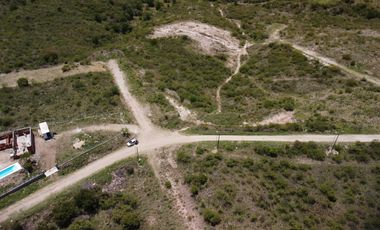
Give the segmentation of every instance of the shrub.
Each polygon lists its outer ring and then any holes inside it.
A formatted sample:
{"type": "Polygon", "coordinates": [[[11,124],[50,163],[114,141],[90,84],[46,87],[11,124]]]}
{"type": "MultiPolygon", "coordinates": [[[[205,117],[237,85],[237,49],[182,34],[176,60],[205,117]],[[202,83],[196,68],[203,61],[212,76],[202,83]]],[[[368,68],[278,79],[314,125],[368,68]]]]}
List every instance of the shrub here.
{"type": "Polygon", "coordinates": [[[19,88],[20,86],[20,88],[29,86],[29,82],[28,79],[24,78],[21,78],[17,80],[17,84],[19,88]]]}
{"type": "Polygon", "coordinates": [[[197,146],[196,150],[196,154],[198,155],[202,155],[208,150],[202,147],[197,146]]]}
{"type": "Polygon", "coordinates": [[[91,221],[87,220],[78,220],[74,221],[69,227],[68,230],[91,230],[95,229],[94,226],[94,225],[91,221]]]}
{"type": "Polygon", "coordinates": [[[128,212],[124,214],[121,219],[120,221],[121,225],[122,223],[123,229],[129,230],[132,230],[139,229],[141,224],[141,220],[139,216],[136,212],[128,212]]]}
{"type": "Polygon", "coordinates": [[[282,149],[279,148],[275,146],[274,146],[259,145],[255,146],[255,151],[257,154],[272,157],[276,157],[283,152],[282,149]]]}
{"type": "Polygon", "coordinates": [[[191,159],[191,157],[188,153],[181,151],[179,152],[177,152],[177,161],[181,163],[189,163],[191,159]]]}
{"type": "Polygon", "coordinates": [[[169,182],[171,181],[167,181],[165,182],[165,186],[167,189],[171,189],[172,187],[171,183],[169,182]]]}
{"type": "Polygon", "coordinates": [[[203,216],[205,221],[209,223],[213,226],[215,226],[221,222],[221,218],[219,214],[215,211],[207,208],[203,210],[203,216]]]}
{"type": "Polygon", "coordinates": [[[74,218],[78,215],[79,211],[73,200],[67,200],[69,201],[64,201],[54,207],[52,212],[53,214],[53,219],[58,226],[62,228],[68,227],[70,224],[73,218],[74,218]]]}
{"type": "Polygon", "coordinates": [[[326,182],[327,183],[324,183],[319,186],[319,190],[331,201],[334,202],[336,201],[336,197],[334,188],[330,184],[326,182]]]}
{"type": "Polygon", "coordinates": [[[83,189],[79,191],[79,192],[75,197],[75,202],[77,206],[78,207],[82,209],[86,212],[92,214],[96,213],[100,206],[99,202],[100,200],[99,194],[98,190],[92,189],[83,189]]]}
{"type": "Polygon", "coordinates": [[[333,130],[335,129],[335,125],[329,122],[327,118],[322,116],[318,114],[317,114],[312,117],[306,120],[305,125],[308,130],[314,132],[323,132],[327,130],[333,130]]]}

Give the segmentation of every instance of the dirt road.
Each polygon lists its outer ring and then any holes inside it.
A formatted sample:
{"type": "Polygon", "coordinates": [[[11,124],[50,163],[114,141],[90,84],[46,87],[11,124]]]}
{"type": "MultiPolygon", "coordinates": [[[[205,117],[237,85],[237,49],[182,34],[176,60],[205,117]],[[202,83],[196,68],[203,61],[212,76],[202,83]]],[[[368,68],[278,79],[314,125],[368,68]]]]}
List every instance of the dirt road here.
{"type": "MultiPolygon", "coordinates": [[[[33,207],[46,200],[50,197],[63,191],[69,187],[111,165],[123,159],[133,156],[136,152],[136,148],[132,147],[132,148],[125,147],[95,161],[73,173],[68,175],[45,187],[39,190],[25,198],[0,211],[0,223],[6,220],[11,216],[33,207]]],[[[147,138],[140,139],[139,152],[142,153],[148,154],[154,150],[173,145],[190,143],[208,141],[216,141],[218,136],[214,135],[206,136],[199,135],[195,136],[186,136],[176,133],[169,134],[165,132],[163,133],[157,132],[147,138]]],[[[258,136],[235,136],[221,136],[220,141],[263,141],[286,142],[293,142],[297,140],[302,141],[329,142],[331,143],[335,137],[334,135],[284,135],[272,136],[268,135],[258,136]]],[[[358,141],[365,142],[369,142],[373,140],[380,140],[380,135],[341,135],[339,138],[339,142],[353,142],[358,141]]]]}
{"type": "MultiPolygon", "coordinates": [[[[141,144],[138,147],[140,153],[150,154],[158,149],[174,145],[207,141],[216,141],[218,136],[214,135],[204,136],[200,135],[188,136],[183,135],[177,132],[166,131],[154,126],[149,119],[146,111],[130,93],[123,74],[116,61],[111,60],[108,65],[125,100],[131,109],[140,127],[140,131],[138,135],[141,144]]],[[[0,223],[21,212],[29,209],[41,203],[63,191],[69,187],[111,165],[123,159],[133,156],[136,152],[136,147],[129,148],[124,147],[99,159],[37,191],[23,199],[18,201],[12,205],[0,211],[0,223]]],[[[220,141],[258,141],[293,142],[297,140],[301,141],[330,142],[334,141],[335,135],[306,135],[273,135],[251,136],[232,135],[220,136],[220,141]]],[[[378,135],[340,135],[338,142],[354,142],[358,141],[365,142],[369,142],[373,140],[380,140],[380,134],[378,135]]]]}
{"type": "Polygon", "coordinates": [[[79,65],[72,69],[63,73],[62,69],[63,65],[59,65],[51,67],[34,70],[28,70],[13,72],[6,74],[0,74],[0,88],[4,86],[13,87],[17,86],[17,80],[21,78],[27,78],[31,82],[37,82],[41,83],[42,82],[51,81],[57,78],[67,77],[72,76],[78,74],[93,72],[102,72],[106,71],[106,69],[103,62],[94,62],[89,65],[79,65]]]}
{"type": "Polygon", "coordinates": [[[132,112],[137,122],[141,129],[147,132],[155,128],[148,117],[146,116],[147,112],[147,108],[144,108],[130,92],[127,85],[126,79],[124,74],[121,70],[116,60],[110,60],[107,64],[107,66],[111,72],[118,87],[123,97],[124,101],[129,108],[132,112]]]}
{"type": "Polygon", "coordinates": [[[336,62],[336,61],[330,58],[324,56],[316,52],[296,44],[291,43],[287,41],[279,40],[282,42],[290,45],[295,49],[301,52],[307,57],[311,59],[315,59],[317,60],[324,65],[337,67],[338,68],[342,71],[358,79],[358,80],[365,79],[369,82],[370,82],[378,86],[380,86],[380,79],[378,79],[372,76],[352,70],[345,66],[336,62]]]}

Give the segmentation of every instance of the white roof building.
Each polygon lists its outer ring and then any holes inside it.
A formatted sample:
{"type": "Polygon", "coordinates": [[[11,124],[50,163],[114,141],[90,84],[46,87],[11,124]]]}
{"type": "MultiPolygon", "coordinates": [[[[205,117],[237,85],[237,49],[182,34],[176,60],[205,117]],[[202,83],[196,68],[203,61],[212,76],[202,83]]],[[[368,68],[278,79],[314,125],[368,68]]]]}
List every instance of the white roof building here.
{"type": "Polygon", "coordinates": [[[50,131],[47,123],[45,122],[41,122],[43,123],[39,123],[39,126],[41,134],[42,135],[49,133],[50,133],[50,131]]]}

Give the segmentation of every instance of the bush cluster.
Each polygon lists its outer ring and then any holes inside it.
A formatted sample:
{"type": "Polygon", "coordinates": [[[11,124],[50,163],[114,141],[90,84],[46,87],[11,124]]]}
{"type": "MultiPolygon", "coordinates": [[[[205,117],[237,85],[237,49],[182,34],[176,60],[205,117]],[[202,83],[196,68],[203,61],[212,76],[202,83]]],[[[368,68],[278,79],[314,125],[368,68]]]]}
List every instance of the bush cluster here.
{"type": "Polygon", "coordinates": [[[43,221],[39,226],[46,226],[49,224],[56,224],[58,227],[63,228],[69,227],[69,229],[94,229],[95,227],[91,220],[91,216],[95,215],[101,210],[112,210],[112,216],[114,221],[125,229],[139,229],[141,222],[140,214],[137,212],[138,202],[134,196],[122,193],[117,193],[111,194],[102,192],[97,188],[92,189],[82,189],[78,192],[73,197],[55,204],[51,214],[54,223],[51,223],[47,220],[43,221]],[[76,217],[85,215],[84,216],[90,215],[90,219],[76,219],[76,217]]]}
{"type": "Polygon", "coordinates": [[[324,149],[319,145],[314,142],[301,142],[297,141],[292,144],[280,145],[255,145],[255,152],[258,154],[267,156],[271,157],[286,156],[290,157],[297,156],[306,156],[312,159],[322,161],[326,158],[325,157],[324,149]]]}

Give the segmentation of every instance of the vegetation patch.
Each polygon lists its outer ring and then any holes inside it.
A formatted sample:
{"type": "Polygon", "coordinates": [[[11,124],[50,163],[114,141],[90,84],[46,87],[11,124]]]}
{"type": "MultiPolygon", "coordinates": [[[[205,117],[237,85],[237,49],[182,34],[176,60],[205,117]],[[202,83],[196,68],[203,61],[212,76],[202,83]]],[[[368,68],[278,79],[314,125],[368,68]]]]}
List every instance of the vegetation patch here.
{"type": "Polygon", "coordinates": [[[0,19],[2,38],[0,42],[0,48],[2,51],[0,55],[0,72],[9,72],[15,69],[22,68],[37,68],[41,66],[52,65],[65,62],[81,61],[88,57],[97,51],[108,50],[110,45],[115,42],[116,43],[127,33],[131,31],[134,17],[143,17],[158,8],[162,3],[158,1],[136,0],[126,2],[121,0],[105,1],[85,1],[71,0],[63,2],[56,0],[44,0],[40,1],[24,0],[20,1],[16,0],[0,4],[0,10],[1,14],[0,19]]]}
{"type": "Polygon", "coordinates": [[[209,114],[204,120],[215,122],[225,129],[233,128],[248,131],[281,131],[286,130],[296,132],[302,131],[313,132],[329,132],[333,131],[349,133],[374,132],[379,129],[380,123],[375,112],[380,109],[379,104],[376,102],[380,96],[380,92],[376,86],[364,81],[358,81],[344,75],[337,69],[323,66],[317,62],[311,61],[287,45],[273,43],[266,46],[257,46],[251,49],[249,61],[241,68],[241,73],[233,78],[222,91],[223,105],[224,114],[216,115],[209,114]],[[295,111],[295,117],[298,122],[293,124],[259,126],[251,127],[256,123],[271,115],[276,114],[283,111],[295,111]],[[361,117],[359,122],[357,116],[361,117]]]}
{"type": "Polygon", "coordinates": [[[360,228],[377,229],[380,225],[377,219],[379,206],[375,200],[380,199],[378,174],[380,166],[378,157],[368,158],[369,164],[363,164],[355,160],[355,155],[360,154],[356,149],[358,145],[367,150],[366,154],[377,151],[379,143],[375,142],[367,144],[360,143],[341,146],[341,153],[344,159],[340,164],[334,163],[331,155],[321,162],[310,161],[307,165],[297,160],[300,153],[304,156],[315,148],[322,149],[327,147],[310,143],[295,143],[291,145],[271,143],[228,143],[222,142],[217,154],[212,153],[213,148],[212,144],[201,144],[197,147],[189,145],[182,147],[179,151],[186,153],[190,156],[190,161],[178,161],[179,168],[185,175],[185,181],[193,191],[193,186],[197,185],[198,190],[193,195],[204,218],[206,223],[219,229],[227,229],[231,227],[243,229],[309,228],[335,228],[339,229],[352,228],[360,228]],[[206,150],[202,155],[196,154],[196,149],[200,146],[206,150]],[[271,154],[267,154],[269,147],[271,154]]]}
{"type": "Polygon", "coordinates": [[[31,213],[12,223],[7,223],[6,228],[25,227],[36,229],[56,229],[58,228],[77,229],[151,229],[159,226],[165,229],[172,229],[180,226],[179,219],[169,200],[161,190],[159,185],[150,166],[145,163],[145,158],[139,166],[135,160],[131,158],[106,169],[64,193],[59,195],[48,204],[42,204],[36,212],[31,213]]]}
{"type": "Polygon", "coordinates": [[[0,95],[1,99],[0,104],[0,130],[29,126],[35,127],[39,122],[46,121],[52,124],[60,125],[71,121],[80,120],[108,122],[131,122],[130,114],[123,108],[118,89],[114,84],[111,76],[107,73],[87,73],[59,79],[55,79],[54,81],[29,85],[23,84],[22,87],[14,88],[0,88],[0,95]]]}

